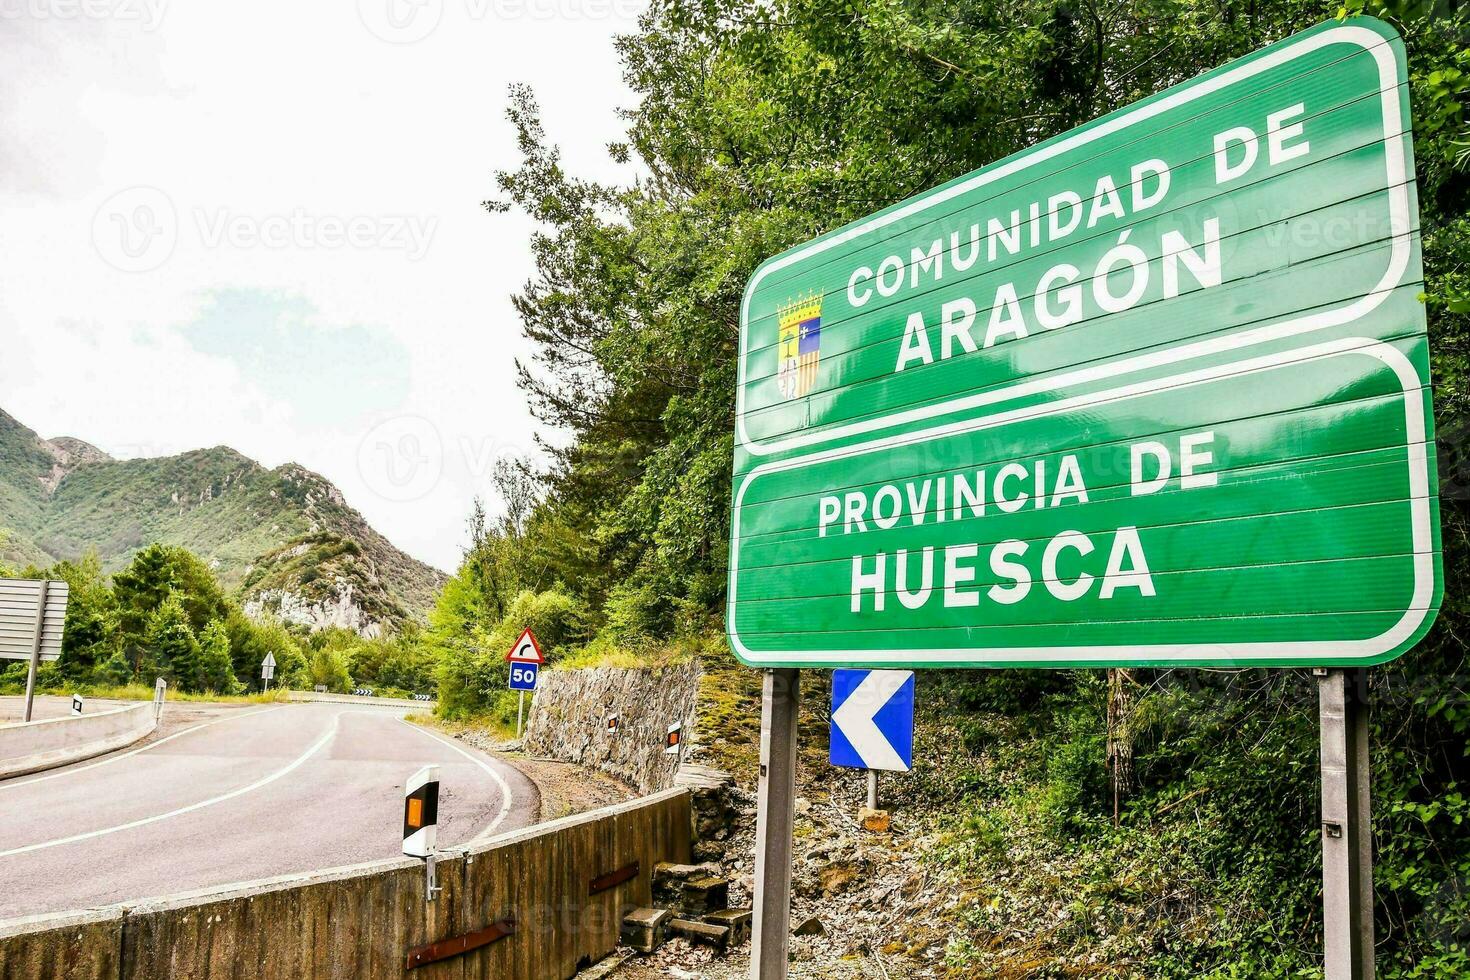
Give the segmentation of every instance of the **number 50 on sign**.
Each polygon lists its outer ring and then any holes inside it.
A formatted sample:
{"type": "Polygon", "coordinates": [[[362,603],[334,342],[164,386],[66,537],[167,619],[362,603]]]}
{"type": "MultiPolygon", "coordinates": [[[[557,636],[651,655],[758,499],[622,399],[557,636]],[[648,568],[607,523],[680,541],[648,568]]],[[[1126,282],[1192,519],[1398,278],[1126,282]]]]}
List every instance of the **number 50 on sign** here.
{"type": "Polygon", "coordinates": [[[509,686],[510,690],[527,691],[535,691],[537,686],[539,665],[533,662],[518,662],[512,661],[509,668],[509,686]]]}

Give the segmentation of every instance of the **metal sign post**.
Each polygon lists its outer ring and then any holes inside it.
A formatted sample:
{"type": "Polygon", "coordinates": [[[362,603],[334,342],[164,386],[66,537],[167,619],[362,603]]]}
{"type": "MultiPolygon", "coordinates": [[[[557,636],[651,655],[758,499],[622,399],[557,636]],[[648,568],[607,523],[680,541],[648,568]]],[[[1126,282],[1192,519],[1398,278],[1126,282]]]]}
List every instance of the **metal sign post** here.
{"type": "Polygon", "coordinates": [[[1368,705],[1366,671],[1315,670],[1319,691],[1321,735],[1321,776],[1324,930],[1325,938],[1324,980],[1373,980],[1375,975],[1368,705]]]}
{"type": "Polygon", "coordinates": [[[272,680],[276,663],[274,656],[272,652],[268,652],[262,662],[262,670],[261,674],[263,685],[263,690],[268,691],[270,682],[272,680]]]}
{"type": "Polygon", "coordinates": [[[44,623],[49,582],[42,580],[39,584],[39,594],[34,621],[33,641],[27,676],[23,720],[29,723],[32,719],[34,694],[38,669],[41,658],[44,623]]]}
{"type": "Polygon", "coordinates": [[[800,671],[785,668],[765,670],[763,680],[752,945],[751,974],[755,980],[784,980],[788,974],[788,958],[797,746],[797,729],[800,698],[800,671]]]}

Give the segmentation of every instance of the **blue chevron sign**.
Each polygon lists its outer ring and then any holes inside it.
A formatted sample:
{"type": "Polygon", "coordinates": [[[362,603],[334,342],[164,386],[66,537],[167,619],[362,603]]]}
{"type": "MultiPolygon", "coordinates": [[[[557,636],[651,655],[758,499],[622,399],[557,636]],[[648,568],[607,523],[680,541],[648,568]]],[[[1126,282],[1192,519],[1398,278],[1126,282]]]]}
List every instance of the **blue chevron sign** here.
{"type": "Polygon", "coordinates": [[[877,770],[910,771],[913,760],[913,721],[915,698],[915,679],[912,671],[839,669],[833,672],[830,736],[830,763],[836,766],[877,770]]]}

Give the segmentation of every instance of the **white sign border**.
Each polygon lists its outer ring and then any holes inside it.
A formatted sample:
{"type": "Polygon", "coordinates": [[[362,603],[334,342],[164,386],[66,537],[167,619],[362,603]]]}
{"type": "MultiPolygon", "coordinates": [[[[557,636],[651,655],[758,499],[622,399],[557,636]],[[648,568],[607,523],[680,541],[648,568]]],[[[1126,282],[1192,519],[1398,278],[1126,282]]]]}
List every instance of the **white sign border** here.
{"type": "Polygon", "coordinates": [[[1205,664],[1293,661],[1308,664],[1371,663],[1410,637],[1430,613],[1435,583],[1425,417],[1420,392],[1423,384],[1412,362],[1389,343],[1362,337],[1343,339],[1081,395],[1048,404],[1004,411],[976,420],[967,420],[791,459],[760,464],[745,475],[736,494],[732,517],[730,579],[727,606],[727,639],[737,656],[750,666],[894,667],[907,666],[1025,666],[1126,665],[1180,661],[1205,664]],[[1403,391],[1410,488],[1411,538],[1414,555],[1414,588],[1409,606],[1396,624],[1378,636],[1361,640],[1295,641],[1189,644],[1134,644],[1102,646],[793,651],[753,651],[744,645],[734,625],[738,592],[740,502],[755,476],[828,460],[1041,417],[1100,403],[1267,370],[1286,364],[1350,354],[1366,355],[1394,371],[1403,391]]]}

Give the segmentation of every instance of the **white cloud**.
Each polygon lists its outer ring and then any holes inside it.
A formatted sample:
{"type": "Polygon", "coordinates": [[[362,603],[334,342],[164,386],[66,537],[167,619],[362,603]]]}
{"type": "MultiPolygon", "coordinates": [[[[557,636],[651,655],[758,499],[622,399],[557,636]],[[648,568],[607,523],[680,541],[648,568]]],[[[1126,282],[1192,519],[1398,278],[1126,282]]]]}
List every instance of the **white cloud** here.
{"type": "Polygon", "coordinates": [[[541,96],[549,131],[576,172],[607,180],[619,175],[603,148],[622,134],[614,109],[630,102],[612,46],[612,36],[635,27],[629,0],[391,0],[317,4],[273,0],[233,6],[118,0],[86,6],[102,15],[59,17],[79,0],[27,0],[0,7],[0,53],[27,84],[0,93],[0,197],[7,219],[0,233],[8,284],[0,303],[0,406],[45,435],[75,434],[115,453],[148,455],[224,443],[272,465],[293,459],[331,478],[372,523],[407,550],[444,568],[456,564],[471,496],[486,492],[495,455],[532,450],[534,427],[517,389],[512,358],[527,353],[509,297],[532,274],[525,218],[484,213],[479,202],[496,194],[492,171],[518,162],[512,133],[502,114],[509,82],[529,81],[541,96]],[[408,501],[363,460],[392,454],[363,444],[420,419],[443,446],[438,480],[408,501]],[[359,339],[363,346],[361,370],[290,371],[286,358],[348,357],[359,339]],[[373,32],[405,24],[415,36],[435,14],[433,29],[415,43],[389,43],[373,32]],[[239,310],[220,318],[219,296],[255,297],[255,317],[239,310]],[[219,341],[221,329],[279,349],[266,354],[219,341]],[[203,322],[216,342],[200,342],[203,322]]]}

